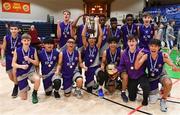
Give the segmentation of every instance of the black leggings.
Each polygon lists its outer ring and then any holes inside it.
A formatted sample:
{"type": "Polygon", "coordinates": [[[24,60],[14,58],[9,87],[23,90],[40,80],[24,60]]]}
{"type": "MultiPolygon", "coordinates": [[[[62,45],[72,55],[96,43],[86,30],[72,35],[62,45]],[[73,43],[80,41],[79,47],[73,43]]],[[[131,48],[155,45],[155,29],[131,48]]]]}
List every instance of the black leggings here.
{"type": "Polygon", "coordinates": [[[150,88],[148,79],[146,75],[143,75],[141,76],[137,79],[133,79],[129,78],[128,81],[128,88],[129,98],[131,101],[135,101],[137,94],[137,89],[138,91],[137,87],[139,83],[143,91],[143,99],[146,100],[148,99],[149,93],[150,88]]]}
{"type": "Polygon", "coordinates": [[[97,77],[96,75],[97,81],[101,87],[103,84],[103,83],[108,81],[108,76],[107,72],[105,72],[101,70],[100,70],[97,75],[97,77]]]}
{"type": "Polygon", "coordinates": [[[59,79],[55,79],[53,82],[53,86],[56,91],[58,91],[60,88],[61,84],[61,80],[59,79]]]}

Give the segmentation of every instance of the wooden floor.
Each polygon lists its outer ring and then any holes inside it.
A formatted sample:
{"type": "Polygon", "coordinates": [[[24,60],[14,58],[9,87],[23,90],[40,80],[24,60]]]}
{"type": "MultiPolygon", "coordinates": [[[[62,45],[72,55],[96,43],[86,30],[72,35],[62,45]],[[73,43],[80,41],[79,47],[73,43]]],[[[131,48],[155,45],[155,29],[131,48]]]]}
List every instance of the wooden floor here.
{"type": "Polygon", "coordinates": [[[159,101],[155,104],[150,104],[147,106],[141,106],[142,96],[138,94],[137,100],[136,102],[132,102],[124,103],[120,97],[120,92],[118,91],[113,95],[109,96],[105,96],[105,99],[101,99],[96,96],[97,95],[89,94],[85,91],[83,91],[84,94],[83,99],[77,99],[76,97],[72,96],[68,98],[67,98],[62,95],[62,90],[61,93],[61,99],[57,100],[52,96],[48,97],[45,96],[43,90],[42,83],[38,92],[39,102],[38,104],[32,104],[31,101],[31,94],[33,87],[29,92],[29,96],[28,100],[24,101],[20,100],[20,98],[18,97],[14,99],[11,98],[11,93],[13,85],[12,83],[5,72],[5,68],[0,67],[0,115],[19,115],[23,114],[28,115],[120,115],[118,114],[125,115],[131,115],[129,114],[140,115],[150,114],[157,115],[175,115],[179,114],[180,110],[180,80],[178,80],[172,79],[173,83],[173,88],[171,93],[171,97],[168,98],[168,112],[164,113],[160,111],[159,101]]]}

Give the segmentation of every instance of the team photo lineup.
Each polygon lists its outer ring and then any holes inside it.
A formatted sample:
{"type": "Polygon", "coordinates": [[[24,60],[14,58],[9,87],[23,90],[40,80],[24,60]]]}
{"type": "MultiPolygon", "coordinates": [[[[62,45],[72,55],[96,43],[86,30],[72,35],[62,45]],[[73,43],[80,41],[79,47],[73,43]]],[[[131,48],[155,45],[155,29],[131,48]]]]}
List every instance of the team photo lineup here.
{"type": "Polygon", "coordinates": [[[27,33],[21,33],[19,30],[19,25],[16,23],[10,23],[6,34],[3,39],[1,50],[1,66],[6,68],[6,71],[13,84],[11,96],[14,98],[19,97],[23,100],[28,100],[28,91],[32,89],[32,103],[34,104],[38,103],[40,98],[38,95],[39,88],[42,82],[44,90],[44,95],[48,96],[52,96],[56,99],[61,99],[62,96],[66,97],[75,96],[79,99],[83,99],[83,92],[87,92],[90,94],[95,92],[100,98],[104,98],[107,95],[111,95],[116,91],[120,92],[119,98],[121,98],[124,103],[128,103],[130,101],[135,101],[140,89],[142,92],[142,100],[141,105],[148,106],[148,104],[156,103],[160,97],[160,109],[163,113],[168,111],[167,99],[172,89],[172,81],[168,73],[165,68],[165,64],[171,67],[171,71],[179,73],[180,71],[180,56],[177,55],[177,63],[174,63],[170,57],[173,50],[176,49],[179,55],[180,49],[180,28],[178,31],[178,37],[175,36],[173,26],[176,24],[174,19],[170,19],[166,28],[165,38],[162,37],[164,33],[162,31],[163,23],[159,22],[155,22],[154,18],[149,12],[143,12],[141,21],[134,21],[135,19],[133,14],[126,14],[123,25],[119,26],[117,17],[112,17],[109,19],[104,15],[93,15],[83,14],[79,16],[74,20],[70,20],[71,16],[71,12],[68,10],[63,10],[63,19],[57,20],[57,40],[55,40],[51,37],[48,36],[43,39],[39,38],[36,32],[30,32],[36,29],[34,25],[32,25],[27,33]],[[78,26],[78,21],[82,21],[84,23],[78,26]],[[164,92],[159,95],[161,89],[164,92]]]}

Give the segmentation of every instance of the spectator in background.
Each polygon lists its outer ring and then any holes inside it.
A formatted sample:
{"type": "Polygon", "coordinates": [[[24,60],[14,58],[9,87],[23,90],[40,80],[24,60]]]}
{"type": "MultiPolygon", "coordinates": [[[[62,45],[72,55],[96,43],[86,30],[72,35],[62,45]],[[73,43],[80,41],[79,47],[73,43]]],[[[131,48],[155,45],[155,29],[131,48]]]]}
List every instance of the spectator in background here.
{"type": "Polygon", "coordinates": [[[178,31],[178,32],[177,45],[178,50],[180,50],[180,27],[178,31]]]}
{"type": "Polygon", "coordinates": [[[22,27],[19,27],[18,32],[19,35],[22,35],[24,33],[22,27]]]}
{"type": "Polygon", "coordinates": [[[172,50],[173,46],[173,43],[176,38],[174,35],[174,30],[173,26],[175,25],[175,21],[173,20],[169,20],[169,25],[167,26],[166,33],[166,42],[169,49],[169,52],[168,53],[170,54],[172,50]]]}
{"type": "Polygon", "coordinates": [[[156,24],[160,23],[160,19],[161,17],[159,12],[154,18],[154,21],[156,24]]]}
{"type": "Polygon", "coordinates": [[[167,22],[167,20],[166,16],[161,16],[160,18],[160,22],[164,24],[168,23],[167,22]]]}
{"type": "Polygon", "coordinates": [[[40,42],[39,40],[38,33],[34,25],[31,25],[30,29],[29,29],[28,33],[31,37],[32,38],[31,45],[37,49],[39,49],[39,46],[38,46],[40,42]]]}
{"type": "Polygon", "coordinates": [[[158,26],[157,39],[159,39],[161,42],[163,48],[165,46],[164,39],[164,25],[161,23],[160,22],[158,26]]]}
{"type": "Polygon", "coordinates": [[[5,23],[6,33],[6,35],[11,35],[10,28],[8,23],[5,23]]]}

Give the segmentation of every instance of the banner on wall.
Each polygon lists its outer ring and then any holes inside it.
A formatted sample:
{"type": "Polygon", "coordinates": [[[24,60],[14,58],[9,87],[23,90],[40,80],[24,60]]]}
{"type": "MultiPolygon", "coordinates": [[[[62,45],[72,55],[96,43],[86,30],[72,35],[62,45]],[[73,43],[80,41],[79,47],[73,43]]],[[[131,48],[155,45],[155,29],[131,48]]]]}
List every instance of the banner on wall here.
{"type": "Polygon", "coordinates": [[[174,19],[176,23],[175,27],[175,31],[179,30],[180,28],[180,5],[178,4],[176,5],[170,5],[158,7],[154,7],[146,8],[143,10],[146,11],[152,14],[153,17],[154,15],[154,17],[158,15],[159,13],[162,17],[163,19],[167,24],[168,20],[173,19],[174,19]]]}
{"type": "Polygon", "coordinates": [[[30,14],[30,3],[23,2],[19,2],[7,0],[2,0],[2,12],[6,12],[17,13],[23,13],[30,14]]]}
{"type": "Polygon", "coordinates": [[[156,16],[158,14],[162,15],[167,17],[167,19],[178,19],[179,21],[180,17],[180,5],[176,4],[178,5],[170,5],[166,6],[156,7],[145,8],[144,11],[148,11],[150,13],[154,16],[156,16]]]}

